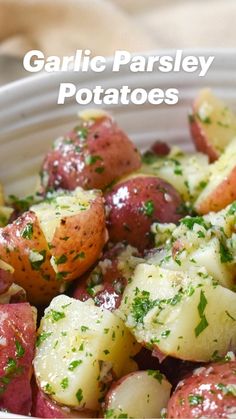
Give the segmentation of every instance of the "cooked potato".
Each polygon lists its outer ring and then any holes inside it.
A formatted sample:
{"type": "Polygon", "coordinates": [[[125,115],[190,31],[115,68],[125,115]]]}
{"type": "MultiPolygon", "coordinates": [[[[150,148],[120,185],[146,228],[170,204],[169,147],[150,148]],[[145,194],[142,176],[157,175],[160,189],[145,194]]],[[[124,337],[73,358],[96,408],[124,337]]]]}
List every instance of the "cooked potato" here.
{"type": "Polygon", "coordinates": [[[134,268],[134,265],[137,259],[138,253],[137,249],[130,246],[126,246],[121,243],[119,243],[105,252],[101,259],[92,271],[85,274],[84,278],[79,278],[74,287],[73,297],[81,301],[85,301],[91,298],[95,301],[95,305],[113,311],[119,307],[124,289],[127,283],[127,280],[130,276],[134,268]],[[128,267],[128,272],[126,272],[128,267]]]}
{"type": "Polygon", "coordinates": [[[32,362],[34,354],[34,350],[36,334],[36,321],[35,310],[27,303],[20,303],[16,304],[0,304],[0,343],[1,347],[0,354],[0,409],[3,410],[5,409],[12,413],[26,415],[30,414],[32,399],[30,382],[32,373],[32,362]]]}
{"type": "Polygon", "coordinates": [[[103,202],[101,197],[97,192],[91,191],[86,192],[78,188],[72,193],[66,193],[60,194],[40,204],[32,206],[30,210],[19,217],[16,221],[0,230],[0,251],[2,259],[14,268],[14,281],[26,290],[29,301],[34,304],[46,304],[63,289],[65,281],[69,281],[75,279],[86,271],[98,258],[106,241],[105,219],[103,202]]]}
{"type": "Polygon", "coordinates": [[[92,418],[96,417],[96,413],[85,409],[80,411],[71,409],[65,406],[61,406],[55,402],[49,397],[40,389],[38,387],[36,383],[33,383],[32,387],[33,395],[33,401],[32,405],[31,414],[33,417],[42,418],[92,418]]]}
{"type": "Polygon", "coordinates": [[[124,240],[131,245],[142,251],[147,248],[153,246],[153,238],[150,233],[150,229],[153,222],[157,220],[161,222],[177,222],[181,216],[179,212],[182,203],[183,203],[177,191],[167,182],[154,176],[140,176],[138,175],[115,185],[112,189],[105,194],[105,202],[107,213],[107,226],[110,240],[113,242],[120,242],[124,240]]]}
{"type": "Polygon", "coordinates": [[[208,155],[211,162],[215,161],[221,155],[225,148],[236,135],[236,115],[228,108],[224,102],[215,97],[211,90],[207,89],[204,89],[199,92],[198,96],[194,102],[193,107],[192,114],[189,119],[190,123],[190,127],[193,139],[198,150],[208,155]]]}
{"type": "Polygon", "coordinates": [[[180,382],[171,398],[169,399],[167,417],[170,418],[197,418],[201,417],[220,418],[231,418],[235,417],[236,409],[236,362],[230,359],[227,361],[213,363],[195,370],[192,375],[180,382]]]}
{"type": "Polygon", "coordinates": [[[36,378],[39,385],[53,400],[63,405],[97,411],[99,407],[99,401],[114,378],[119,378],[122,374],[129,357],[135,354],[138,349],[133,337],[120,319],[112,313],[99,307],[95,307],[91,300],[85,303],[63,295],[54,298],[46,310],[39,329],[38,342],[34,365],[36,378]]]}
{"type": "Polygon", "coordinates": [[[48,202],[45,202],[31,207],[31,209],[37,216],[40,226],[49,246],[52,257],[51,263],[57,275],[57,279],[63,278],[67,281],[73,280],[85,272],[98,258],[106,241],[107,237],[105,226],[105,219],[103,199],[99,191],[85,191],[78,187],[73,193],[60,194],[48,202]]]}
{"type": "Polygon", "coordinates": [[[171,385],[166,379],[164,375],[157,370],[149,370],[147,371],[138,371],[122,377],[119,381],[114,383],[106,396],[105,402],[104,417],[109,418],[131,417],[132,418],[160,418],[162,409],[166,408],[170,395],[171,385]]]}
{"type": "Polygon", "coordinates": [[[199,196],[194,205],[197,212],[201,214],[206,214],[212,211],[218,211],[224,208],[236,199],[236,138],[226,147],[225,151],[215,163],[211,165],[210,170],[210,174],[209,181],[206,187],[199,196]]]}
{"type": "Polygon", "coordinates": [[[136,269],[131,282],[125,289],[120,307],[117,312],[125,322],[126,326],[131,330],[138,342],[142,342],[149,348],[157,348],[165,355],[170,355],[185,360],[208,362],[216,350],[223,356],[229,349],[236,350],[236,294],[213,281],[210,277],[202,277],[201,273],[192,275],[187,272],[171,271],[153,265],[139,264],[136,269]]]}
{"type": "Polygon", "coordinates": [[[48,153],[44,161],[42,169],[42,191],[44,192],[51,188],[56,189],[60,188],[72,190],[79,186],[85,189],[91,189],[96,188],[103,189],[109,185],[117,178],[123,175],[131,172],[139,168],[141,164],[141,160],[138,151],[126,135],[116,124],[109,115],[103,114],[88,113],[82,114],[79,124],[74,130],[67,135],[56,140],[54,144],[53,150],[48,153]]]}
{"type": "Polygon", "coordinates": [[[143,157],[143,163],[138,172],[142,174],[154,175],[172,184],[184,200],[185,201],[193,202],[205,187],[208,181],[209,175],[209,170],[208,157],[201,153],[187,154],[180,151],[177,147],[173,147],[167,156],[157,156],[152,152],[146,152],[143,157]]]}
{"type": "Polygon", "coordinates": [[[217,213],[210,213],[204,216],[192,217],[188,216],[182,219],[178,227],[171,224],[162,225],[157,223],[152,226],[152,231],[156,236],[156,245],[160,247],[156,252],[146,256],[147,260],[151,263],[157,264],[166,269],[194,272],[199,272],[199,268],[203,277],[209,275],[220,284],[226,287],[233,289],[235,284],[236,266],[235,236],[236,208],[235,203],[225,209],[217,213]]]}

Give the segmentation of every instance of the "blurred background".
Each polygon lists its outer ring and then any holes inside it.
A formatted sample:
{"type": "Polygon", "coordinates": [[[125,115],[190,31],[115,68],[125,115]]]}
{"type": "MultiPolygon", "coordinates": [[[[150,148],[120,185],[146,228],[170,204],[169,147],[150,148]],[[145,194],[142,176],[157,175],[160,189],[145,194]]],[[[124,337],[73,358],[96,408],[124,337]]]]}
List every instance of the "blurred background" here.
{"type": "Polygon", "coordinates": [[[41,49],[46,55],[73,55],[76,49],[90,48],[93,54],[112,55],[115,49],[125,49],[135,52],[166,48],[223,48],[236,46],[236,0],[0,0],[0,85],[27,75],[22,66],[22,58],[29,49],[41,49]]]}

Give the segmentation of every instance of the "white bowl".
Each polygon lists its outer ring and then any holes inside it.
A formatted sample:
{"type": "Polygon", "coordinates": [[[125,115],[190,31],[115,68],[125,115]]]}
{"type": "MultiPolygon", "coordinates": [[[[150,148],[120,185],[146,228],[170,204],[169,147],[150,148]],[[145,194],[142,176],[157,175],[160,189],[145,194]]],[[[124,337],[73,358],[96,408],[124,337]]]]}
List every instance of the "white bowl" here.
{"type": "MultiPolygon", "coordinates": [[[[212,88],[214,92],[236,109],[236,49],[233,50],[203,50],[185,51],[185,55],[214,55],[215,59],[206,77],[200,77],[192,73],[177,73],[161,74],[157,72],[149,73],[130,73],[127,66],[119,73],[111,73],[112,58],[108,60],[107,70],[102,73],[78,73],[70,72],[64,73],[42,74],[30,77],[5,86],[0,89],[0,180],[4,185],[7,194],[13,193],[22,196],[33,191],[38,170],[44,154],[54,138],[63,134],[76,123],[77,113],[82,108],[74,100],[68,100],[65,105],[57,105],[58,90],[60,82],[72,82],[78,86],[92,88],[96,85],[101,85],[105,88],[110,87],[120,87],[128,84],[131,88],[142,87],[148,89],[159,87],[165,89],[172,86],[180,90],[179,104],[173,106],[163,105],[119,105],[106,107],[114,116],[120,125],[141,148],[147,148],[150,143],[157,139],[162,139],[171,144],[176,144],[188,151],[193,149],[189,134],[187,115],[191,103],[199,89],[207,86],[212,88]]],[[[173,55],[175,51],[156,51],[151,54],[173,55]]],[[[6,414],[1,413],[1,417],[17,417],[6,414]]]]}

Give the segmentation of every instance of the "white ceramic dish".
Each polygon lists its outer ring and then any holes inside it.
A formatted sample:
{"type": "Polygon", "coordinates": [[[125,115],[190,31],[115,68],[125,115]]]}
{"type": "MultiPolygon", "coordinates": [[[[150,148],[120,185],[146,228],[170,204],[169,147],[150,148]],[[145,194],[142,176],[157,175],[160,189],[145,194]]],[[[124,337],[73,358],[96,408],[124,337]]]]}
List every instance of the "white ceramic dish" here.
{"type": "MultiPolygon", "coordinates": [[[[192,149],[188,128],[187,115],[190,105],[198,90],[205,86],[211,87],[215,93],[225,100],[236,109],[236,49],[220,51],[204,50],[186,51],[186,55],[214,55],[215,59],[207,76],[203,78],[190,73],[171,73],[167,74],[153,73],[130,73],[126,67],[119,73],[110,72],[112,58],[109,61],[106,72],[100,74],[91,72],[82,74],[70,72],[66,73],[43,74],[27,78],[0,88],[0,178],[5,187],[7,194],[12,193],[23,196],[33,191],[35,183],[35,176],[42,160],[43,154],[49,147],[53,139],[67,131],[76,121],[77,112],[82,108],[73,100],[68,101],[66,105],[57,105],[57,99],[59,84],[63,81],[70,81],[81,87],[92,87],[98,84],[104,87],[117,87],[128,84],[131,88],[142,87],[148,89],[159,87],[165,89],[169,87],[177,87],[180,92],[180,99],[178,104],[174,106],[163,105],[123,106],[125,105],[110,106],[108,109],[139,147],[146,148],[153,141],[159,138],[165,140],[169,143],[178,145],[186,150],[192,149]]],[[[171,55],[174,51],[155,51],[155,54],[171,55]]],[[[1,413],[1,417],[17,417],[9,415],[1,413]]]]}

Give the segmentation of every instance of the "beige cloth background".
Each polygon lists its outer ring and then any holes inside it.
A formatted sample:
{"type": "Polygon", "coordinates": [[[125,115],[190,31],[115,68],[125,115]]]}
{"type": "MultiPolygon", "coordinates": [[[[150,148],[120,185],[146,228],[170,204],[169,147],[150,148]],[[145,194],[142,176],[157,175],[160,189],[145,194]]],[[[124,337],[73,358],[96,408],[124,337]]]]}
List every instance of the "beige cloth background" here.
{"type": "Polygon", "coordinates": [[[21,57],[30,49],[42,49],[46,55],[64,55],[73,54],[76,48],[90,48],[94,54],[110,55],[116,49],[127,49],[131,51],[138,51],[157,48],[218,47],[236,47],[236,0],[78,0],[0,0],[0,54],[6,54],[21,57]]]}

